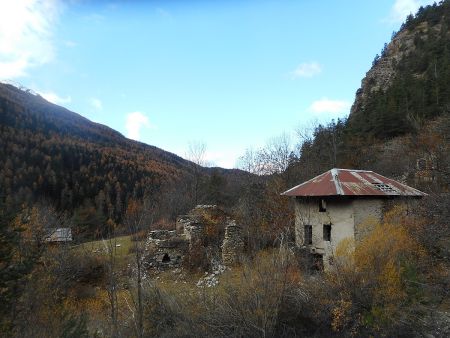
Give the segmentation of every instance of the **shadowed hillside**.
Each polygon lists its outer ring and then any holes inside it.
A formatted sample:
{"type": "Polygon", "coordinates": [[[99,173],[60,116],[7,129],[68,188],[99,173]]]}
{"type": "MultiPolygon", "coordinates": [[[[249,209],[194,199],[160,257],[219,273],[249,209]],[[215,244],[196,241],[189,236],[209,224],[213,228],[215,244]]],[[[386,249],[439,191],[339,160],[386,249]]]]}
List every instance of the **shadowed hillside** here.
{"type": "Polygon", "coordinates": [[[48,200],[61,210],[74,213],[84,232],[90,233],[107,219],[120,221],[129,198],[138,199],[148,196],[159,205],[160,217],[172,217],[193,205],[193,185],[199,185],[197,202],[231,205],[235,201],[240,184],[249,174],[242,171],[217,168],[203,168],[176,155],[158,148],[128,139],[113,129],[91,121],[62,107],[52,104],[28,90],[22,90],[8,84],[0,84],[0,157],[3,164],[0,169],[1,198],[7,207],[13,209],[23,203],[30,203],[43,198],[48,200]]]}

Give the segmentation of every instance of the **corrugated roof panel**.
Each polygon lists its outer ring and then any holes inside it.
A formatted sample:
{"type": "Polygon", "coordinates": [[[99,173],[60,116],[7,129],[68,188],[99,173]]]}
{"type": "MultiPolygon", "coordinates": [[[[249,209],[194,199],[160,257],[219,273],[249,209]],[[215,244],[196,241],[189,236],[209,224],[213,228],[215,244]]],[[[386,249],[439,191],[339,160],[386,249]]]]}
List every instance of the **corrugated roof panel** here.
{"type": "Polygon", "coordinates": [[[385,177],[381,175],[371,171],[344,169],[332,169],[328,171],[286,191],[282,195],[291,196],[314,196],[318,197],[323,196],[404,196],[421,197],[426,195],[425,193],[396,181],[385,177]]]}

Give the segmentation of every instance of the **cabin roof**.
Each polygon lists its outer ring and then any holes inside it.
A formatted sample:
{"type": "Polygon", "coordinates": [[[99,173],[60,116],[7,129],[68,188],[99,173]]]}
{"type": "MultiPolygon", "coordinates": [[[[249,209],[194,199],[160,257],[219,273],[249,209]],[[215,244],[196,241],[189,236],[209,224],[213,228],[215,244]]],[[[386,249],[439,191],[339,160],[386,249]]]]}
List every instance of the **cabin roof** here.
{"type": "Polygon", "coordinates": [[[281,194],[287,196],[297,196],[302,197],[313,196],[317,197],[332,196],[368,196],[383,197],[396,196],[419,197],[427,196],[425,193],[394,180],[381,175],[372,171],[348,169],[342,169],[334,168],[292,188],[281,194]]]}
{"type": "Polygon", "coordinates": [[[72,232],[70,228],[52,228],[47,231],[47,235],[45,239],[48,242],[66,242],[71,241],[73,240],[72,236],[72,232]]]}

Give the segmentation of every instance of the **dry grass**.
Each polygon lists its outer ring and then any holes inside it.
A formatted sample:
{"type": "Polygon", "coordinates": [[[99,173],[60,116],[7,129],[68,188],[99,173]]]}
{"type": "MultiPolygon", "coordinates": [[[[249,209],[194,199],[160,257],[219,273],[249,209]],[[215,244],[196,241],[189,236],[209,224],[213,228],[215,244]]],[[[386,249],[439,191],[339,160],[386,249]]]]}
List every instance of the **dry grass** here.
{"type": "MultiPolygon", "coordinates": [[[[113,245],[116,251],[116,255],[119,268],[126,266],[132,258],[132,252],[131,248],[135,245],[134,244],[130,235],[122,236],[111,239],[111,245],[113,245]]],[[[84,243],[74,247],[73,249],[81,253],[88,254],[96,255],[107,256],[110,245],[109,240],[98,240],[84,243]]]]}

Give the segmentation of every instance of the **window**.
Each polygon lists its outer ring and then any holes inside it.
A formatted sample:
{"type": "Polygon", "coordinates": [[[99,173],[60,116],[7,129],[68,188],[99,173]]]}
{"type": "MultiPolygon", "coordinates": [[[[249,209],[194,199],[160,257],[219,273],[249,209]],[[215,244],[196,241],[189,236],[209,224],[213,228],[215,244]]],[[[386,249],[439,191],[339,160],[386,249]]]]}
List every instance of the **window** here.
{"type": "Polygon", "coordinates": [[[321,199],[319,201],[319,212],[326,212],[326,204],[325,200],[321,199]]]}
{"type": "Polygon", "coordinates": [[[331,223],[329,224],[324,224],[323,227],[323,240],[326,241],[331,241],[331,223]]]}
{"type": "Polygon", "coordinates": [[[311,245],[312,243],[312,225],[305,225],[304,228],[304,245],[311,245]]]}

